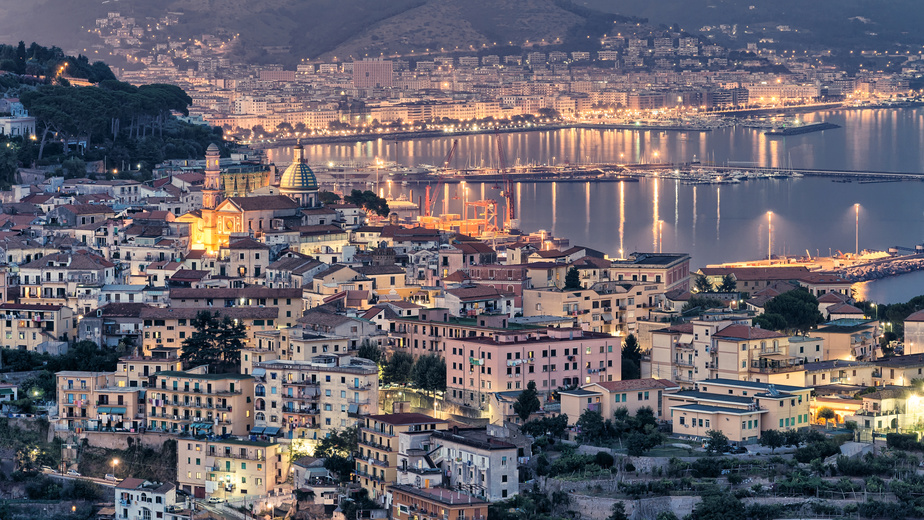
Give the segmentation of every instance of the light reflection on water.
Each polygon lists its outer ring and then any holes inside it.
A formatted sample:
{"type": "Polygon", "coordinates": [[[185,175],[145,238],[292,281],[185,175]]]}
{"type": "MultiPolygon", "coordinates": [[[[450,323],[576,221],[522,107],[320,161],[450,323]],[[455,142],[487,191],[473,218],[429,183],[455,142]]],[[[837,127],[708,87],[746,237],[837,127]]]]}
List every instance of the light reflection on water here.
{"type": "MultiPolygon", "coordinates": [[[[690,252],[694,268],[722,261],[766,258],[768,237],[766,211],[773,210],[773,253],[826,255],[836,251],[853,252],[855,227],[853,204],[860,203],[860,248],[884,249],[894,245],[910,247],[924,240],[924,182],[865,184],[832,182],[827,178],[808,177],[796,179],[751,180],[735,185],[685,185],[670,179],[643,179],[639,182],[543,183],[519,183],[515,186],[517,213],[524,231],[550,230],[577,243],[614,255],[655,250],[690,252]],[[664,243],[663,225],[674,222],[669,241],[664,243]],[[674,204],[660,203],[673,192],[674,204]]],[[[879,109],[824,112],[804,115],[806,121],[826,120],[844,128],[780,139],[766,137],[761,130],[735,127],[704,133],[689,133],[575,130],[503,134],[501,138],[510,164],[613,162],[652,160],[656,151],[660,161],[690,161],[694,156],[747,169],[749,165],[781,167],[920,172],[924,159],[924,109],[879,109]]],[[[369,163],[379,158],[410,165],[442,163],[451,147],[450,137],[396,142],[381,140],[366,143],[306,146],[306,155],[311,165],[329,161],[369,163]]],[[[455,136],[460,142],[454,163],[458,166],[497,166],[494,135],[455,136]]],[[[918,273],[870,283],[865,288],[871,299],[904,301],[924,290],[924,274],[918,273]]],[[[438,195],[443,212],[462,213],[456,186],[445,185],[438,195]]],[[[502,216],[504,200],[493,183],[469,183],[469,194],[497,200],[502,216]]],[[[291,160],[291,148],[268,150],[268,157],[281,166],[291,160]]],[[[395,186],[394,194],[422,191],[419,186],[395,186]]]]}

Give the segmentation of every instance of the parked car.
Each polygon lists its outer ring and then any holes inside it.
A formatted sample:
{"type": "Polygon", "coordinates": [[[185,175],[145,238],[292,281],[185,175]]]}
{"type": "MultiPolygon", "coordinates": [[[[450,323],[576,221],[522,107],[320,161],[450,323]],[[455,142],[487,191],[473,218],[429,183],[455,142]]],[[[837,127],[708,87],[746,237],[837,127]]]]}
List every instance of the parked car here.
{"type": "Polygon", "coordinates": [[[118,479],[112,474],[106,474],[105,476],[105,480],[110,481],[117,481],[118,479]]]}
{"type": "Polygon", "coordinates": [[[745,447],[741,446],[735,446],[735,447],[730,448],[729,453],[734,454],[744,454],[748,453],[748,451],[745,447]]]}
{"type": "Polygon", "coordinates": [[[217,497],[209,497],[207,500],[208,503],[213,504],[223,503],[224,499],[217,497]]]}
{"type": "Polygon", "coordinates": [[[56,472],[52,467],[45,465],[41,466],[41,468],[42,472],[50,472],[52,473],[56,472]]]}
{"type": "Polygon", "coordinates": [[[66,474],[69,476],[73,476],[77,477],[81,476],[81,474],[75,470],[71,469],[72,470],[68,470],[66,474]]]}

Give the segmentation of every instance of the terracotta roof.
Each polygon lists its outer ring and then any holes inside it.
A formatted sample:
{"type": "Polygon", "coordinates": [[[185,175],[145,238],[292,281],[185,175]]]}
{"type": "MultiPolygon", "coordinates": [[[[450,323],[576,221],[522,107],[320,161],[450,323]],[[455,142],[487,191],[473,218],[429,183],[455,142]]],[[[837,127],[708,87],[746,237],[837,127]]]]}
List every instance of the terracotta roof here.
{"type": "Polygon", "coordinates": [[[138,303],[110,303],[98,308],[101,310],[104,317],[140,317],[142,309],[149,308],[148,304],[138,303]]]}
{"type": "Polygon", "coordinates": [[[842,303],[848,300],[847,296],[837,292],[829,292],[818,298],[818,303],[842,303]]]}
{"type": "Polygon", "coordinates": [[[828,314],[842,314],[861,315],[861,316],[865,315],[864,311],[852,305],[845,303],[841,303],[827,308],[828,314]]]}
{"type": "Polygon", "coordinates": [[[76,215],[100,214],[103,213],[114,213],[113,209],[110,207],[102,205],[86,204],[66,204],[55,209],[66,209],[70,212],[76,215]]]}
{"type": "Polygon", "coordinates": [[[668,388],[677,388],[678,386],[672,381],[664,379],[645,378],[643,379],[636,379],[617,381],[609,381],[592,383],[584,386],[582,388],[593,385],[598,385],[606,389],[611,392],[618,392],[629,391],[637,389],[668,388]]]}
{"type": "Polygon", "coordinates": [[[913,313],[906,318],[905,318],[904,322],[924,322],[924,309],[913,313]]]}
{"type": "Polygon", "coordinates": [[[230,250],[266,250],[270,248],[265,244],[249,238],[242,238],[231,241],[227,247],[230,250]]]}
{"type": "Polygon", "coordinates": [[[456,289],[451,289],[444,291],[448,294],[450,294],[456,297],[460,300],[481,300],[489,298],[498,298],[504,295],[492,286],[483,285],[479,285],[474,287],[467,287],[456,289]]]}
{"type": "Polygon", "coordinates": [[[400,274],[402,275],[406,274],[406,270],[399,266],[395,265],[367,266],[357,267],[353,269],[361,274],[368,276],[381,275],[395,275],[400,274]]]}
{"type": "Polygon", "coordinates": [[[715,337],[719,337],[739,339],[765,339],[786,337],[786,335],[777,332],[745,325],[730,325],[712,335],[715,337]]]}
{"type": "Polygon", "coordinates": [[[219,320],[227,317],[234,319],[275,319],[279,315],[277,307],[265,307],[246,306],[242,307],[222,307],[210,308],[206,307],[202,308],[197,307],[185,308],[164,308],[148,307],[141,310],[139,317],[143,319],[190,319],[195,318],[198,313],[202,311],[209,311],[213,313],[218,313],[219,320]]]}
{"type": "MultiPolygon", "coordinates": [[[[200,280],[205,278],[211,274],[211,271],[206,270],[202,270],[180,269],[173,274],[170,278],[170,280],[175,281],[185,280],[191,281],[200,280]]],[[[200,291],[203,289],[195,289],[200,291]]]]}
{"type": "Polygon", "coordinates": [[[471,278],[464,272],[460,270],[452,273],[442,278],[443,282],[456,282],[460,283],[468,281],[471,278]]]}
{"type": "Polygon", "coordinates": [[[69,262],[69,265],[60,267],[56,264],[55,268],[81,270],[96,270],[114,267],[114,264],[100,257],[85,252],[67,253],[61,252],[47,255],[21,266],[21,269],[46,268],[52,263],[60,264],[69,262]]]}
{"type": "Polygon", "coordinates": [[[14,310],[37,311],[57,311],[63,308],[63,305],[32,304],[3,303],[5,304],[0,304],[0,310],[14,310]]]}
{"type": "Polygon", "coordinates": [[[302,297],[302,289],[296,288],[271,288],[257,285],[240,288],[211,288],[207,289],[195,288],[174,288],[170,290],[170,299],[235,299],[242,298],[255,299],[278,298],[296,298],[300,300],[302,297]]]}
{"type": "Polygon", "coordinates": [[[651,332],[673,333],[692,334],[694,330],[694,325],[691,323],[682,323],[673,325],[663,329],[655,330],[651,332]]]}
{"type": "Polygon", "coordinates": [[[244,211],[258,211],[275,210],[296,209],[300,206],[294,200],[284,195],[268,195],[266,196],[232,197],[226,199],[231,203],[244,211]]]}

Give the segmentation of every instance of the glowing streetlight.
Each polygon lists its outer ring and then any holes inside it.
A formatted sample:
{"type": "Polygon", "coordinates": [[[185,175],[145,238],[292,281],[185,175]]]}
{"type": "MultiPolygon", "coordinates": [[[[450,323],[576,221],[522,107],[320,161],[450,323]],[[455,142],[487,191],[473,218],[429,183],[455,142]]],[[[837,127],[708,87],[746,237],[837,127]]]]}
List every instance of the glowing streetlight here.
{"type": "Polygon", "coordinates": [[[115,475],[115,470],[116,466],[120,463],[119,459],[115,458],[111,460],[112,473],[114,477],[115,475]]]}

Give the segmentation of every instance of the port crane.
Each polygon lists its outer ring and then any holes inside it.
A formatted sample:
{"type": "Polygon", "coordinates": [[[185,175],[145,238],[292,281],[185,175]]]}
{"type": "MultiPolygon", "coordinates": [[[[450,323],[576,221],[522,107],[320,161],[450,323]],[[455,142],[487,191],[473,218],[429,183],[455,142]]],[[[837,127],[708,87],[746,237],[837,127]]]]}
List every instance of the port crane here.
{"type": "Polygon", "coordinates": [[[518,227],[515,210],[515,205],[513,189],[513,184],[506,170],[506,154],[500,136],[499,130],[495,128],[494,136],[498,155],[498,169],[503,179],[503,190],[500,194],[505,198],[506,204],[506,211],[503,226],[505,230],[509,230],[518,227]]]}
{"type": "MultiPolygon", "coordinates": [[[[442,176],[433,190],[433,196],[431,200],[431,185],[426,185],[425,202],[424,208],[426,217],[432,217],[439,189],[443,184],[442,176]]],[[[459,143],[459,139],[454,139],[445,160],[443,161],[442,168],[448,168],[458,148],[459,143]]]]}

